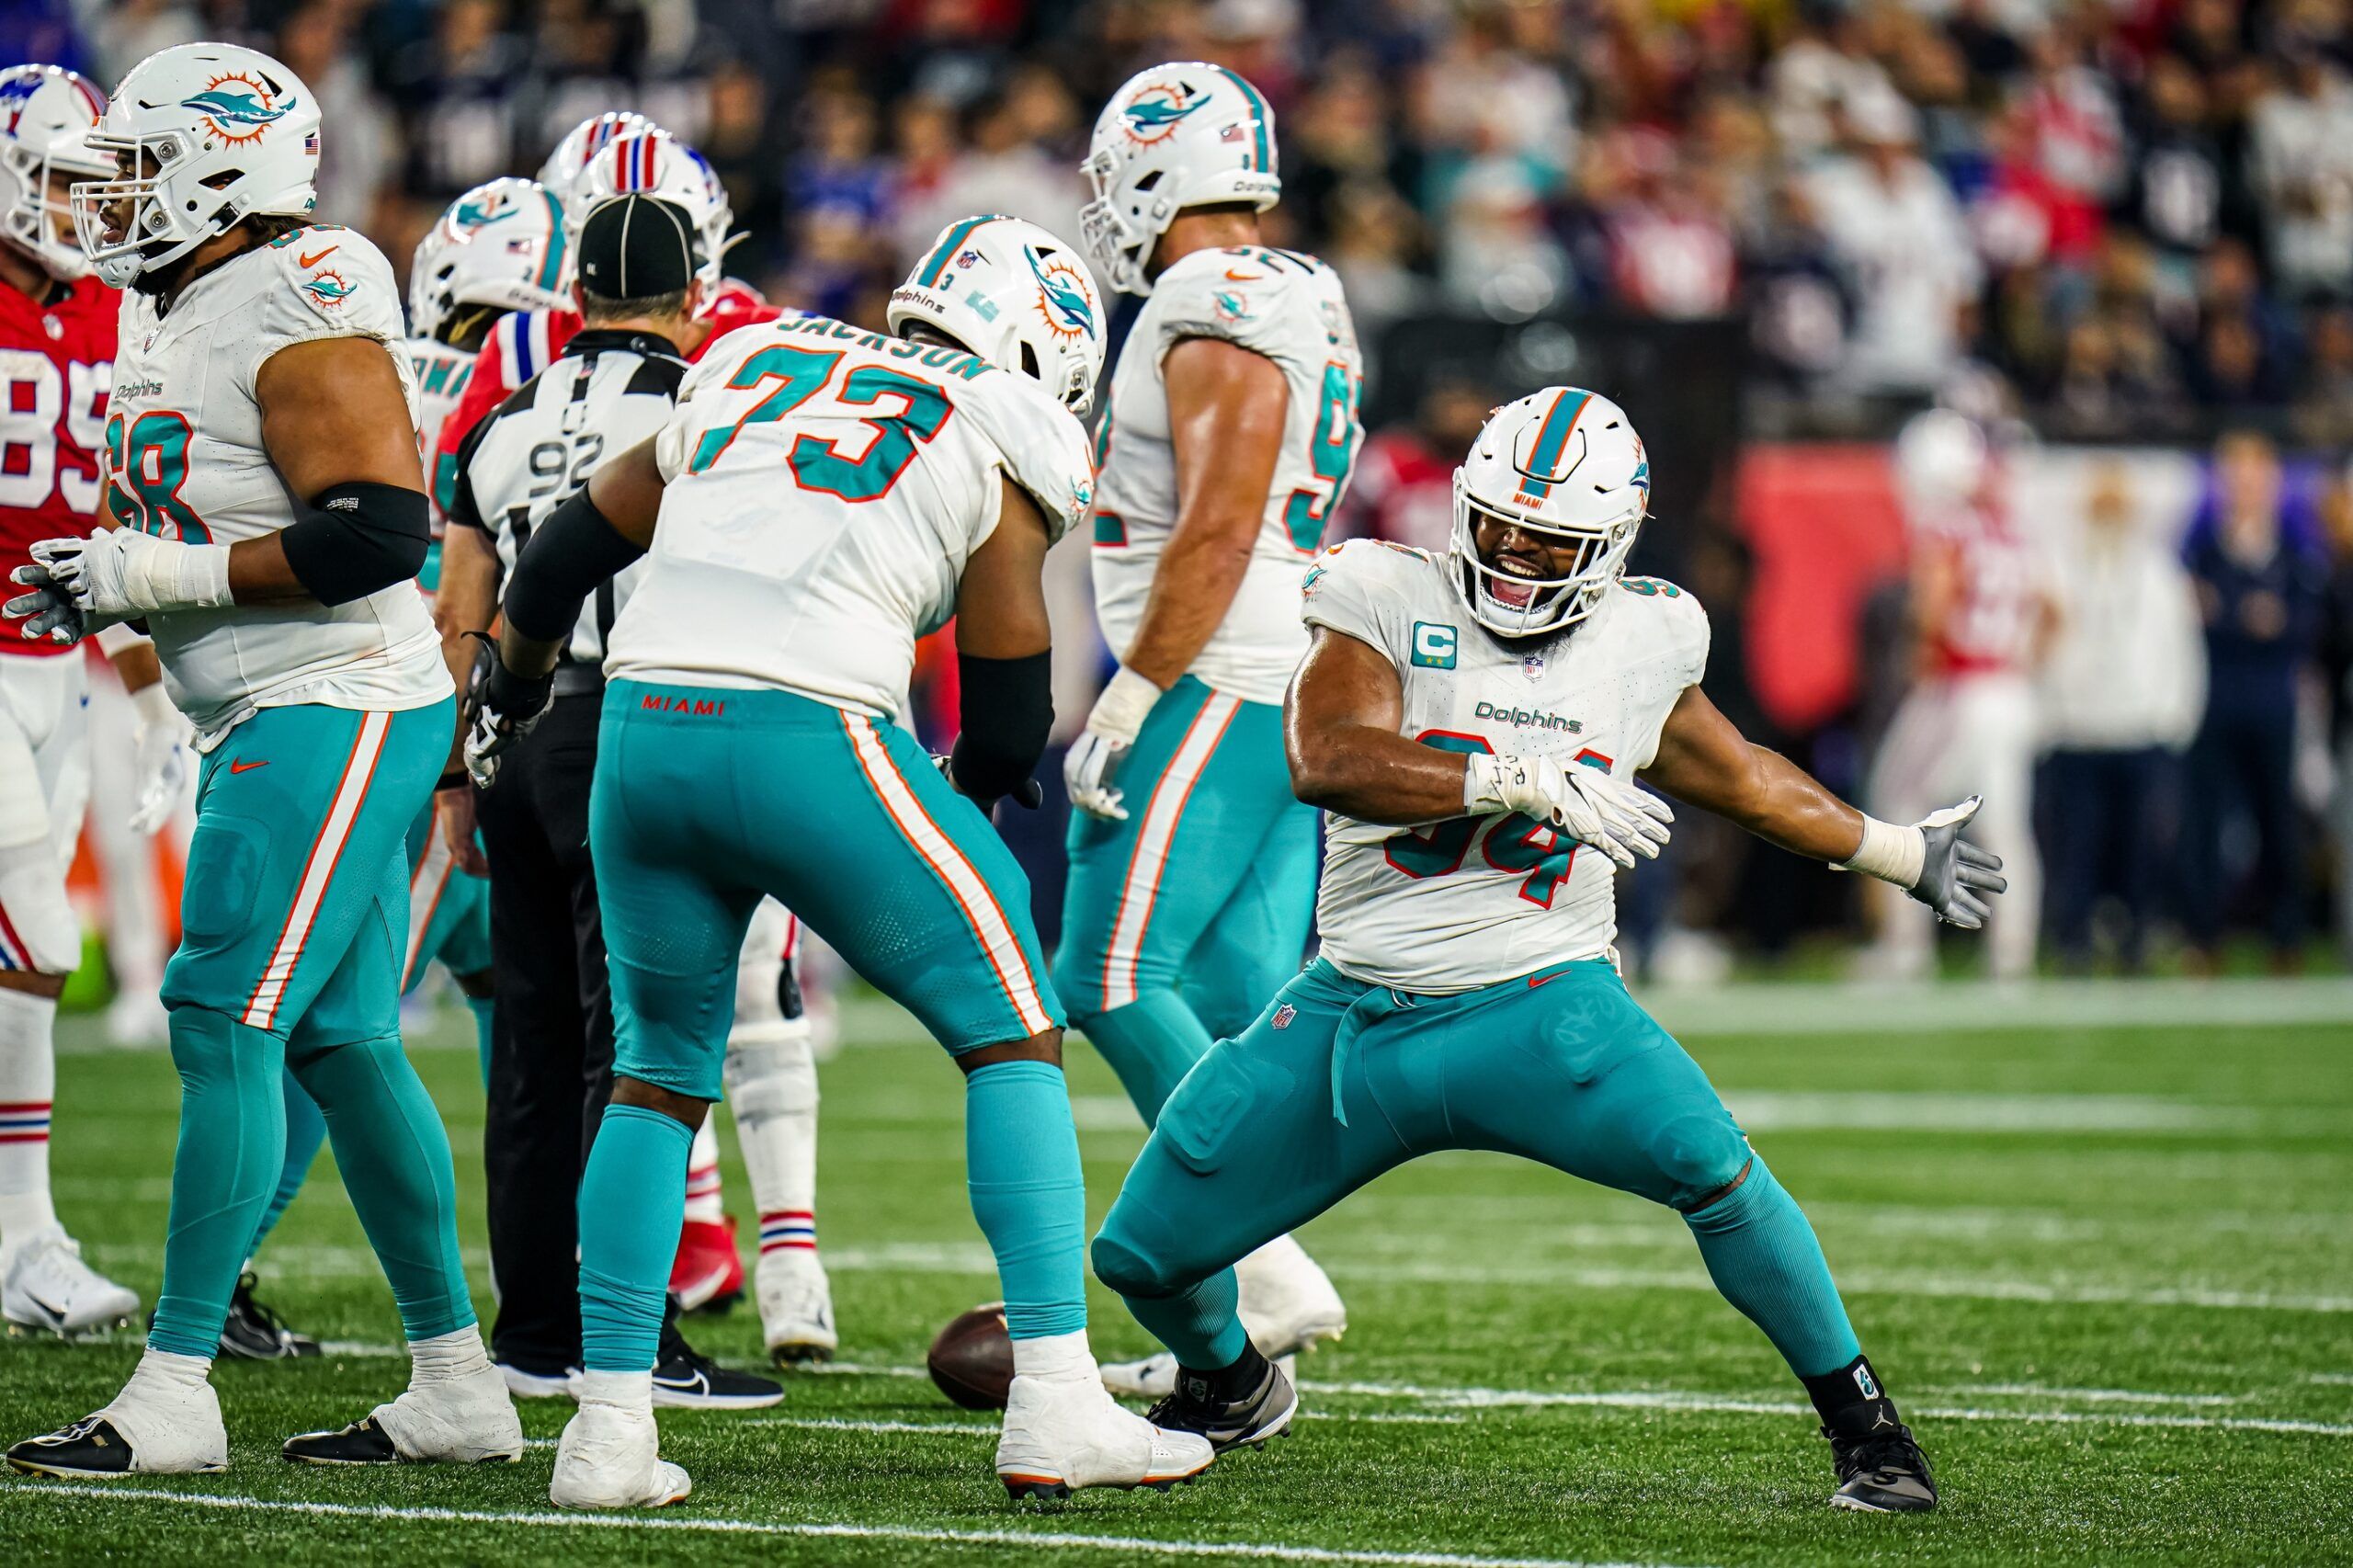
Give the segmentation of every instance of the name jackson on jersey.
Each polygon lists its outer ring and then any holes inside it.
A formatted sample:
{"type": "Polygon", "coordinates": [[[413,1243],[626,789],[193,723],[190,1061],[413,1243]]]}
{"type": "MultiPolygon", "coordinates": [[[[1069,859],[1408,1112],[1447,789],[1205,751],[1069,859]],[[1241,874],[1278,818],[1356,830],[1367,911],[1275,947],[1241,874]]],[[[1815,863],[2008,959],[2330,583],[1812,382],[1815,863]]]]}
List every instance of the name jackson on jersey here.
{"type": "MultiPolygon", "coordinates": [[[[1583,621],[1545,642],[1506,643],[1471,623],[1444,557],[1381,541],[1356,540],[1326,550],[1308,575],[1302,619],[1360,640],[1392,660],[1404,688],[1404,733],[1443,751],[1539,756],[1629,778],[1654,760],[1664,724],[1684,690],[1700,681],[1709,648],[1709,621],[1695,598],[1673,585],[1648,578],[1622,578],[1583,621]]],[[[1467,816],[1413,829],[1358,822],[1330,815],[1318,915],[1324,956],[1352,978],[1420,993],[1463,991],[1527,974],[1550,964],[1607,953],[1615,937],[1612,863],[1520,813],[1467,816]]]]}

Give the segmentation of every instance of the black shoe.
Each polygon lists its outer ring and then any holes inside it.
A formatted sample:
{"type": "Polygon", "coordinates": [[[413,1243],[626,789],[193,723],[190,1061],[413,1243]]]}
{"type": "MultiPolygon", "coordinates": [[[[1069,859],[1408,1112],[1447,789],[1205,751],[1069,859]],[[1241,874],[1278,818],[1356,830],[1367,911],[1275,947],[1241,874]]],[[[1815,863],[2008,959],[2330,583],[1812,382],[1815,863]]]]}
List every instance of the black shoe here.
{"type": "Polygon", "coordinates": [[[7,1449],[6,1457],[10,1467],[20,1473],[64,1478],[124,1475],[129,1472],[131,1461],[131,1447],[107,1417],[93,1415],[50,1434],[20,1441],[7,1449]]]}
{"type": "Polygon", "coordinates": [[[287,1439],[281,1449],[282,1457],[288,1460],[320,1465],[384,1465],[401,1462],[395,1445],[370,1415],[336,1431],[320,1431],[297,1435],[287,1439]]]}
{"type": "Polygon", "coordinates": [[[234,1358],[261,1360],[318,1357],[322,1353],[319,1342],[289,1327],[273,1310],[255,1299],[256,1276],[249,1271],[240,1276],[220,1338],[220,1353],[234,1358]]]}
{"type": "Polygon", "coordinates": [[[785,1389],[779,1381],[765,1377],[719,1367],[687,1344],[682,1337],[665,1335],[661,1359],[653,1372],[653,1404],[656,1407],[722,1410],[746,1410],[771,1407],[782,1400],[785,1389]]]}
{"type": "Polygon", "coordinates": [[[1235,1367],[1215,1374],[1202,1374],[1179,1366],[1175,1391],[1151,1408],[1145,1418],[1155,1426],[1207,1437],[1218,1454],[1238,1447],[1263,1448],[1268,1438],[1287,1434],[1297,1409],[1296,1392],[1281,1369],[1252,1348],[1235,1367]],[[1248,1376],[1254,1360],[1259,1372],[1254,1381],[1248,1376]],[[1236,1383],[1247,1391],[1236,1395],[1236,1383]]]}
{"type": "Polygon", "coordinates": [[[1925,1512],[1937,1506],[1938,1493],[1928,1461],[1905,1426],[1898,1419],[1893,1401],[1881,1399],[1847,1407],[1822,1427],[1823,1436],[1831,1443],[1839,1485],[1830,1500],[1833,1507],[1867,1512],[1925,1512]]]}

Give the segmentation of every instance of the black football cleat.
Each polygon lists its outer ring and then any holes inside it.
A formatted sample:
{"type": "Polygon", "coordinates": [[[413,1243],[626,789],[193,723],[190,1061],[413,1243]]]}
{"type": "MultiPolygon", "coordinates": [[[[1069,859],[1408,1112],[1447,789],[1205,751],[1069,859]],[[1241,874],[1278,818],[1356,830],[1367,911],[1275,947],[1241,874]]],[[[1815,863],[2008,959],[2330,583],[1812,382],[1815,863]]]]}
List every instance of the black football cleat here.
{"type": "Polygon", "coordinates": [[[336,1430],[300,1434],[286,1439],[281,1449],[282,1457],[290,1461],[325,1466],[390,1465],[401,1462],[401,1457],[391,1437],[384,1433],[371,1415],[336,1430]]]}
{"type": "Polygon", "coordinates": [[[256,1276],[249,1271],[240,1276],[220,1338],[221,1353],[235,1358],[260,1360],[313,1358],[322,1353],[319,1342],[290,1328],[271,1308],[258,1301],[254,1293],[256,1276]]]}
{"type": "Polygon", "coordinates": [[[655,1407],[715,1410],[750,1410],[773,1406],[784,1399],[784,1385],[774,1379],[720,1367],[673,1334],[665,1336],[663,1357],[653,1372],[653,1403],[655,1407]]]}
{"type": "Polygon", "coordinates": [[[1848,1406],[1821,1428],[1832,1447],[1839,1485],[1830,1499],[1833,1507],[1863,1512],[1923,1512],[1935,1508],[1938,1495],[1928,1460],[1887,1399],[1848,1406]]]}
{"type": "Polygon", "coordinates": [[[1261,1449],[1269,1438],[1287,1434],[1297,1409],[1296,1392],[1282,1369],[1251,1347],[1234,1368],[1209,1375],[1178,1367],[1175,1391],[1148,1410],[1146,1419],[1157,1427],[1202,1436],[1219,1455],[1240,1446],[1261,1449]],[[1257,1377],[1248,1377],[1255,1362],[1257,1377]],[[1247,1392],[1235,1393],[1237,1385],[1247,1392]]]}
{"type": "Polygon", "coordinates": [[[89,1416],[53,1432],[21,1441],[6,1449],[8,1466],[20,1473],[63,1478],[119,1476],[131,1472],[131,1447],[103,1415],[89,1416]]]}

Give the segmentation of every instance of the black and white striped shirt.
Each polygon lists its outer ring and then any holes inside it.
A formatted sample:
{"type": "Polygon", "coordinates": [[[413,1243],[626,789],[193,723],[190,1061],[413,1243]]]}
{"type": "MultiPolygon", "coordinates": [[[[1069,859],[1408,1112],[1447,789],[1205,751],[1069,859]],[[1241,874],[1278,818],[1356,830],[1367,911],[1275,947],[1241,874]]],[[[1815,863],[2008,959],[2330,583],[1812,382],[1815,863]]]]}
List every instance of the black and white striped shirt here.
{"type": "MultiPolygon", "coordinates": [[[[469,434],[460,449],[451,524],[479,528],[489,535],[500,565],[502,587],[535,528],[583,486],[606,460],[656,434],[667,421],[688,367],[668,340],[642,331],[588,328],[574,335],[554,363],[518,388],[469,434]]],[[[613,623],[644,568],[641,560],[607,583],[585,603],[563,655],[564,663],[600,666],[613,623]]]]}

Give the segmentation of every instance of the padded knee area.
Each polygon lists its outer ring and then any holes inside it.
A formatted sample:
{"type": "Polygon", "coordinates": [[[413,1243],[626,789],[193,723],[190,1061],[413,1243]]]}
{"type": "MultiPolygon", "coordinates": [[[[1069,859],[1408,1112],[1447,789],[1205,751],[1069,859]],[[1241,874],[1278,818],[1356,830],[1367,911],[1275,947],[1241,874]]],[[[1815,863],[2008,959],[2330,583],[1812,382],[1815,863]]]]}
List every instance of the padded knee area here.
{"type": "Polygon", "coordinates": [[[1090,1262],[1100,1282],[1125,1298],[1165,1298],[1177,1294],[1187,1282],[1176,1280],[1171,1271],[1121,1235],[1119,1212],[1116,1208],[1090,1246],[1090,1262]]]}
{"type": "Polygon", "coordinates": [[[1698,1112],[1669,1118],[1649,1137],[1649,1155],[1669,1189],[1666,1201],[1679,1210],[1688,1210],[1734,1181],[1752,1156],[1745,1140],[1729,1116],[1720,1110],[1711,1114],[1698,1112]]]}
{"type": "MultiPolygon", "coordinates": [[[[67,891],[65,876],[43,825],[39,839],[0,849],[0,909],[26,951],[19,956],[35,972],[52,975],[68,975],[78,966],[81,955],[81,931],[67,891]]],[[[46,824],[46,815],[36,815],[35,822],[46,824]]]]}

